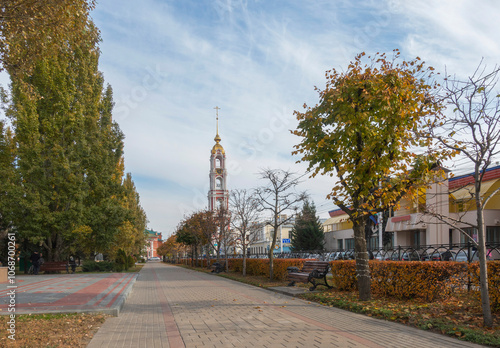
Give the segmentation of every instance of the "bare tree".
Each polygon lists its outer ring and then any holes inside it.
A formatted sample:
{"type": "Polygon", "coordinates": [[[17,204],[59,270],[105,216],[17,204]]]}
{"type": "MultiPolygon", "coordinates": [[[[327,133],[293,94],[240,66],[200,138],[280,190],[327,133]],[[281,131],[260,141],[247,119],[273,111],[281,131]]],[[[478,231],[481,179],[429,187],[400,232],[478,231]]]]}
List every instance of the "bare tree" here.
{"type": "Polygon", "coordinates": [[[260,178],[268,181],[267,185],[261,187],[256,189],[255,193],[258,197],[261,210],[271,212],[271,221],[266,224],[273,226],[273,234],[270,248],[268,254],[270,262],[270,279],[273,280],[274,276],[274,267],[273,263],[274,257],[273,251],[277,243],[277,238],[279,227],[289,222],[294,216],[294,214],[288,214],[286,219],[281,217],[285,212],[296,211],[300,203],[308,197],[306,191],[300,192],[296,192],[296,187],[299,183],[299,179],[294,177],[294,173],[278,169],[265,169],[259,173],[260,178]]]}
{"type": "Polygon", "coordinates": [[[231,225],[237,235],[237,244],[241,247],[243,255],[243,276],[246,276],[246,267],[247,247],[257,239],[259,212],[259,202],[254,194],[251,193],[244,189],[238,190],[239,189],[230,191],[229,200],[232,218],[231,221],[231,225]]]}
{"type": "Polygon", "coordinates": [[[224,207],[221,207],[216,214],[216,220],[218,227],[218,231],[217,238],[218,246],[217,251],[218,255],[217,260],[219,260],[221,249],[224,253],[225,262],[226,272],[229,266],[228,261],[229,253],[230,249],[234,244],[234,237],[231,232],[229,227],[231,219],[231,212],[224,207]]]}
{"type": "Polygon", "coordinates": [[[428,208],[427,213],[455,228],[470,237],[461,226],[465,225],[477,229],[477,242],[470,238],[479,251],[480,271],[480,288],[484,326],[490,327],[493,325],[488,290],[488,278],[486,258],[486,234],[484,220],[484,208],[492,196],[498,193],[500,189],[496,190],[487,196],[481,194],[481,187],[486,171],[494,161],[495,156],[500,155],[500,97],[497,86],[500,69],[496,66],[491,73],[486,73],[486,68],[481,61],[473,75],[466,80],[447,78],[444,86],[445,94],[444,98],[453,109],[453,114],[445,119],[441,127],[433,129],[433,137],[438,140],[445,149],[455,151],[472,162],[474,169],[472,175],[472,187],[470,193],[471,202],[474,201],[476,212],[476,223],[471,223],[463,220],[464,213],[453,216],[439,214],[428,208]]]}

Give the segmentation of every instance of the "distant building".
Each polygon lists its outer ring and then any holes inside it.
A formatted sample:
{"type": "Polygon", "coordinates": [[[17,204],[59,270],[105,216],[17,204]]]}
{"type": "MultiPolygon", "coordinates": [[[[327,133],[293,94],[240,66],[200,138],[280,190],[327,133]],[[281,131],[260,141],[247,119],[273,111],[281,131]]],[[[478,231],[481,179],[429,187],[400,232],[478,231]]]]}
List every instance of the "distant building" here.
{"type": "Polygon", "coordinates": [[[145,233],[147,235],[146,248],[146,254],[148,259],[152,257],[158,257],[157,250],[157,249],[160,245],[162,241],[162,236],[161,232],[157,232],[151,229],[147,229],[146,228],[145,233]]]}
{"type": "MultiPolygon", "coordinates": [[[[248,250],[250,255],[255,254],[263,254],[268,253],[271,245],[274,230],[272,226],[267,223],[261,222],[259,231],[255,237],[255,240],[249,245],[248,250]]],[[[276,253],[285,252],[291,252],[291,237],[290,233],[293,228],[295,222],[293,219],[287,223],[280,226],[278,230],[277,241],[274,252],[276,253]]],[[[287,216],[283,214],[283,219],[287,219],[287,216]]]]}

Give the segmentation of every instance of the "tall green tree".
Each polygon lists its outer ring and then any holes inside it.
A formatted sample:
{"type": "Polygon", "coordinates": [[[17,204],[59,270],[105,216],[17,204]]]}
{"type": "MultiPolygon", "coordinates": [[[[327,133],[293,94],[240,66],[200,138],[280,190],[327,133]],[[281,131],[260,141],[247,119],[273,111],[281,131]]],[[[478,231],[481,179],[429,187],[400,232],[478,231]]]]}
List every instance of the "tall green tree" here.
{"type": "Polygon", "coordinates": [[[0,121],[0,208],[0,247],[2,258],[0,261],[5,265],[7,261],[7,239],[6,239],[8,232],[13,231],[13,222],[19,197],[18,182],[19,184],[18,176],[15,170],[15,145],[12,132],[9,128],[4,129],[4,122],[0,121]]]}
{"type": "Polygon", "coordinates": [[[306,200],[301,211],[296,216],[294,226],[291,231],[291,247],[293,251],[320,251],[324,250],[324,233],[323,226],[316,214],[316,209],[314,202],[310,203],[306,200]]]}
{"type": "Polygon", "coordinates": [[[10,129],[4,127],[4,122],[0,121],[0,178],[2,178],[0,181],[0,237],[2,232],[5,232],[12,227],[13,211],[18,197],[16,197],[16,187],[18,183],[17,176],[15,169],[15,154],[16,150],[13,135],[10,129]]]}
{"type": "Polygon", "coordinates": [[[408,62],[399,60],[399,52],[395,51],[394,59],[389,59],[383,54],[368,58],[368,64],[363,63],[364,53],[358,55],[345,72],[340,73],[335,70],[327,72],[326,89],[318,91],[320,99],[319,104],[302,112],[295,112],[299,123],[297,128],[293,133],[303,139],[294,152],[302,156],[301,161],[309,162],[309,169],[313,171],[312,177],[319,173],[337,176],[338,180],[328,197],[348,215],[353,224],[355,243],[357,281],[360,300],[369,300],[371,296],[371,283],[365,234],[365,226],[370,215],[377,212],[396,208],[403,196],[409,194],[425,181],[426,175],[437,162],[437,155],[416,156],[416,147],[427,148],[431,145],[427,138],[419,137],[419,132],[425,127],[427,117],[440,113],[441,105],[434,99],[432,91],[438,86],[430,81],[433,69],[427,66],[418,58],[408,62]]]}
{"type": "Polygon", "coordinates": [[[126,217],[119,227],[119,231],[115,236],[112,251],[116,256],[117,251],[121,249],[128,255],[135,255],[139,256],[146,242],[146,236],[144,232],[147,224],[147,218],[145,212],[140,204],[140,198],[130,173],[127,173],[123,182],[123,186],[125,193],[122,202],[123,207],[126,209],[126,217]]]}
{"type": "MultiPolygon", "coordinates": [[[[15,223],[21,236],[33,244],[44,248],[45,258],[49,260],[65,258],[65,254],[81,247],[81,236],[91,236],[94,243],[93,251],[103,251],[108,248],[124,219],[126,210],[121,203],[123,192],[121,182],[123,174],[122,143],[123,135],[111,118],[112,102],[111,88],[103,89],[103,78],[98,69],[100,35],[98,31],[89,18],[79,18],[88,15],[85,9],[77,6],[67,13],[72,16],[75,30],[73,37],[68,31],[64,40],[41,56],[37,56],[31,64],[31,68],[21,72],[7,65],[11,80],[10,102],[6,112],[14,127],[17,150],[17,169],[22,180],[20,184],[22,195],[20,202],[21,213],[17,215],[15,223]]],[[[24,47],[26,40],[23,35],[10,37],[12,42],[24,47]]],[[[20,49],[16,54],[22,55],[24,51],[20,49]]],[[[74,2],[86,7],[82,2],[74,2]]]]}
{"type": "Polygon", "coordinates": [[[124,175],[123,150],[123,134],[116,123],[112,119],[112,112],[113,104],[111,87],[109,85],[98,100],[97,108],[93,112],[94,117],[86,117],[85,128],[85,136],[87,145],[83,150],[82,157],[84,169],[86,194],[84,201],[85,207],[83,221],[78,227],[85,237],[83,245],[86,253],[108,253],[115,240],[115,236],[119,233],[123,223],[127,218],[129,208],[123,204],[123,200],[130,200],[135,190],[131,177],[125,178],[122,185],[122,179],[124,175]]]}

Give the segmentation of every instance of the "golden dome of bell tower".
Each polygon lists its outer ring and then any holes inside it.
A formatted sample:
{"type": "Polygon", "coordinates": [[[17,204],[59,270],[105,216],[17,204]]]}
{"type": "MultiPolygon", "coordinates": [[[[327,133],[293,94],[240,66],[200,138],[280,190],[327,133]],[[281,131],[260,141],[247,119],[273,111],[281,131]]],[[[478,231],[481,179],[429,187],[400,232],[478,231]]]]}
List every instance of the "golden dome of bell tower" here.
{"type": "Polygon", "coordinates": [[[210,163],[210,172],[209,176],[210,180],[210,189],[208,195],[209,205],[209,209],[213,211],[223,208],[227,211],[228,207],[229,194],[227,188],[227,181],[226,158],[225,151],[220,143],[221,139],[218,132],[218,112],[220,108],[216,106],[214,109],[216,110],[216,135],[214,139],[216,143],[211,150],[210,163]]]}

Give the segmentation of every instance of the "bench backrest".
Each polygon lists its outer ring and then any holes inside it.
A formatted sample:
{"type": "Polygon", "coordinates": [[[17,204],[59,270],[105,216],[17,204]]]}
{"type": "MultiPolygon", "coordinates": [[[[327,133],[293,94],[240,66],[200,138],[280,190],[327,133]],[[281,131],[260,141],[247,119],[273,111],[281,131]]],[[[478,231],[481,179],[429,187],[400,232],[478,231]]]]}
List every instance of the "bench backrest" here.
{"type": "Polygon", "coordinates": [[[41,266],[41,268],[61,267],[65,267],[66,265],[66,261],[46,261],[48,262],[44,262],[41,266]]]}
{"type": "Polygon", "coordinates": [[[302,272],[310,273],[314,270],[319,270],[317,271],[324,272],[329,270],[330,264],[328,261],[305,261],[301,271],[302,272]]]}

